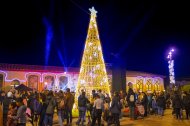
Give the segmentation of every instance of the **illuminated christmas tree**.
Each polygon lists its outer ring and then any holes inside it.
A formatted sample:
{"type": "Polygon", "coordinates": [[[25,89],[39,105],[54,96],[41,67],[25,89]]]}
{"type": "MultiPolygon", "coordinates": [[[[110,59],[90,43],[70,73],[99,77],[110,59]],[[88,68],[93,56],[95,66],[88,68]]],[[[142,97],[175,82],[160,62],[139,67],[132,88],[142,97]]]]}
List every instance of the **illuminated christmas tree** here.
{"type": "Polygon", "coordinates": [[[85,48],[83,54],[81,66],[78,80],[75,99],[76,100],[75,103],[77,104],[78,97],[82,89],[83,90],[86,92],[87,97],[89,97],[90,99],[92,89],[93,90],[97,90],[101,89],[103,93],[104,92],[110,94],[109,84],[108,82],[108,78],[104,61],[103,57],[101,44],[100,42],[98,30],[96,20],[96,15],[97,11],[96,11],[93,6],[91,9],[89,9],[91,13],[90,24],[89,23],[88,34],[86,39],[85,48]]]}

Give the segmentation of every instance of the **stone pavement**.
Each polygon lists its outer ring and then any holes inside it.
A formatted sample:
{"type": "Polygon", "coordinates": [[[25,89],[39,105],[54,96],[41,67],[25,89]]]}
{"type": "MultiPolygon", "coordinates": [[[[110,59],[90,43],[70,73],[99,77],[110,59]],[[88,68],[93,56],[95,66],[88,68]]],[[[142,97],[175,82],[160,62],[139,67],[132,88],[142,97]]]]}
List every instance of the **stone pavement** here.
{"type": "MultiPolygon", "coordinates": [[[[165,112],[165,113],[164,117],[160,118],[159,116],[151,115],[143,119],[133,120],[128,119],[130,118],[124,117],[123,118],[119,120],[121,121],[120,122],[121,126],[190,126],[190,120],[182,119],[184,120],[177,120],[171,115],[172,111],[171,109],[167,109],[165,112]]],[[[59,126],[57,118],[57,116],[55,113],[54,120],[54,125],[52,126],[59,126]]],[[[72,126],[76,126],[76,124],[75,124],[77,120],[77,118],[75,118],[74,117],[72,126]]],[[[105,125],[106,126],[107,126],[106,122],[105,125]]]]}

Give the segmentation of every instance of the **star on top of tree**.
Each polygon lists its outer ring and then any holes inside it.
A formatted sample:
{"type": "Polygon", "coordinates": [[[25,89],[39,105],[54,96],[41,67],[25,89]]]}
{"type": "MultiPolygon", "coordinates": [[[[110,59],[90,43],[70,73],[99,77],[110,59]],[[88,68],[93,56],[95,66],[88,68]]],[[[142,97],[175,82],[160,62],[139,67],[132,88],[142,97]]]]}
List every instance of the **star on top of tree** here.
{"type": "Polygon", "coordinates": [[[89,8],[90,11],[92,16],[96,17],[96,15],[97,11],[93,8],[95,7],[89,8]]]}

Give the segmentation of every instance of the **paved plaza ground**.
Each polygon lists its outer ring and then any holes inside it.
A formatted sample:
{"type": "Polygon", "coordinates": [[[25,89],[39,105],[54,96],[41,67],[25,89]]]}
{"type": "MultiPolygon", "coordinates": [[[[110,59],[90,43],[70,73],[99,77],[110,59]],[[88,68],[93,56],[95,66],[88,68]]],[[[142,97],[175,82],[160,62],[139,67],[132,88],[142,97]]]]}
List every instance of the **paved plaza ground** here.
{"type": "MultiPolygon", "coordinates": [[[[130,120],[128,117],[124,117],[121,119],[120,120],[121,126],[190,126],[190,119],[188,120],[185,119],[181,120],[177,120],[171,115],[172,111],[171,109],[167,109],[165,112],[165,116],[162,118],[159,117],[154,115],[150,115],[147,117],[143,119],[134,120],[130,120]]],[[[55,114],[54,119],[54,125],[52,126],[59,126],[58,121],[57,114],[55,114]]],[[[76,124],[75,124],[77,120],[77,118],[75,118],[74,117],[72,126],[76,126],[76,124]]],[[[2,123],[2,119],[0,122],[0,126],[2,126],[1,121],[2,123]]],[[[27,126],[31,126],[28,122],[27,126]]],[[[105,125],[106,126],[107,126],[106,122],[105,125]]]]}
{"type": "MultiPolygon", "coordinates": [[[[167,109],[165,112],[165,116],[162,118],[159,117],[154,115],[151,115],[143,119],[133,120],[128,119],[130,118],[124,117],[121,119],[120,118],[121,126],[190,126],[190,120],[182,119],[184,120],[177,120],[171,115],[172,111],[171,109],[167,109]]],[[[54,122],[54,126],[59,126],[57,119],[57,117],[55,114],[54,122]]],[[[75,124],[77,120],[77,119],[76,117],[73,121],[73,122],[72,126],[76,126],[76,124],[75,124]]],[[[106,122],[105,125],[106,126],[107,126],[106,122]]]]}

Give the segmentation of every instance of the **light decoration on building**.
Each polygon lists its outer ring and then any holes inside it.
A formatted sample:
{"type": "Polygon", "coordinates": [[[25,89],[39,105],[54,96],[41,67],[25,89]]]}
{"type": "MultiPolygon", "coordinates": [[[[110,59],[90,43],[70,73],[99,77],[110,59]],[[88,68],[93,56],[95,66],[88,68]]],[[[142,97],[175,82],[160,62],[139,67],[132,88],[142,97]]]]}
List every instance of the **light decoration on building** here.
{"type": "Polygon", "coordinates": [[[16,78],[8,79],[8,71],[4,71],[0,70],[0,74],[1,72],[4,76],[4,77],[5,82],[11,82],[15,80],[17,80],[22,83],[26,83],[28,81],[28,77],[31,75],[37,75],[39,77],[40,83],[43,83],[43,87],[46,87],[48,84],[46,80],[45,82],[45,77],[48,76],[53,76],[54,80],[53,90],[59,90],[59,78],[60,76],[64,76],[68,77],[68,83],[71,83],[70,75],[65,72],[63,73],[48,73],[32,72],[24,72],[24,80],[22,79],[16,78]]]}
{"type": "Polygon", "coordinates": [[[172,54],[173,56],[174,49],[171,49],[168,54],[167,59],[168,57],[168,62],[169,66],[168,64],[169,71],[169,75],[170,83],[171,87],[173,85],[175,85],[175,79],[174,66],[174,60],[172,58],[172,54]]]}
{"type": "Polygon", "coordinates": [[[75,102],[75,106],[77,106],[78,98],[81,92],[81,90],[85,90],[86,92],[87,97],[90,97],[91,95],[91,91],[93,90],[97,90],[101,89],[104,92],[110,94],[110,92],[108,78],[103,57],[101,45],[99,37],[99,35],[96,20],[96,15],[97,11],[96,11],[93,6],[91,9],[89,9],[91,13],[91,17],[89,25],[88,33],[83,54],[80,71],[77,85],[76,89],[75,102]]]}

